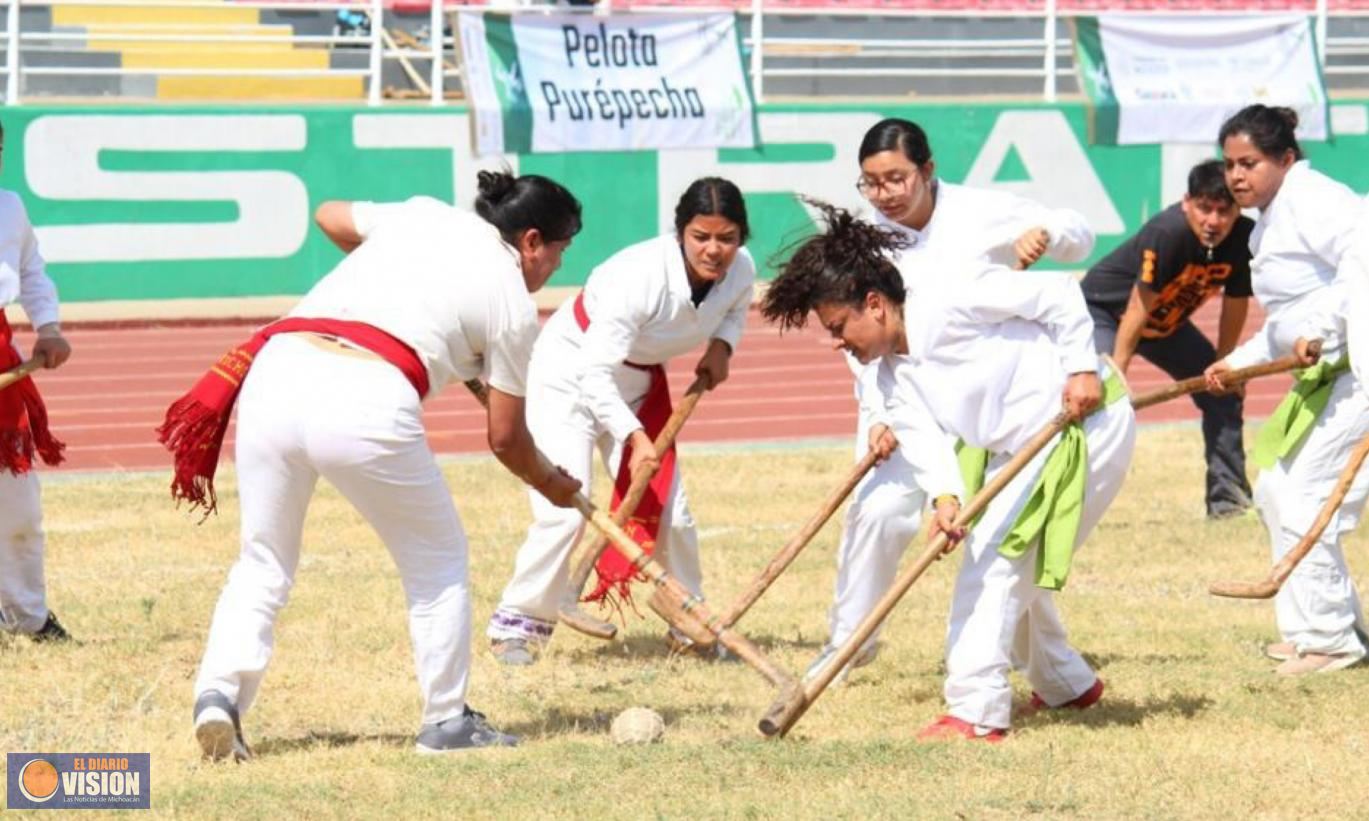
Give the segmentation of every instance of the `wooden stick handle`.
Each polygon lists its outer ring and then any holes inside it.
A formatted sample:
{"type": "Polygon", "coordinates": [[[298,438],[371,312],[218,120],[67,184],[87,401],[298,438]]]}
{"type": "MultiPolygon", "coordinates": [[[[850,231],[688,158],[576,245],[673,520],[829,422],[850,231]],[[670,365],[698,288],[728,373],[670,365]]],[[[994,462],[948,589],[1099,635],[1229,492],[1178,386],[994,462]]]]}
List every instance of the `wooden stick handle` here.
{"type": "MultiPolygon", "coordinates": [[[[707,389],[702,379],[696,379],[690,386],[653,443],[658,456],[673,446],[679,433],[707,389]]],[[[577,599],[587,583],[600,556],[607,547],[609,540],[601,533],[590,540],[579,553],[579,558],[574,565],[569,584],[577,599]]],[[[621,526],[630,518],[646,494],[654,472],[633,476],[628,490],[617,509],[612,514],[612,520],[621,526]]]]}
{"type": "MultiPolygon", "coordinates": [[[[1132,405],[1137,411],[1182,396],[1208,390],[1205,377],[1201,375],[1178,381],[1156,390],[1133,398],[1132,405]]],[[[1302,366],[1296,356],[1290,355],[1263,364],[1232,370],[1223,375],[1222,382],[1229,387],[1265,376],[1288,372],[1302,366]]],[[[1316,350],[1319,356],[1320,341],[1315,339],[1316,350]]]]}
{"type": "Polygon", "coordinates": [[[1357,445],[1339,476],[1332,492],[1320,510],[1313,524],[1298,543],[1277,562],[1271,570],[1267,579],[1257,582],[1216,582],[1209,586],[1209,592],[1214,595],[1236,598],[1270,598],[1276,594],[1300,562],[1318,542],[1326,528],[1338,510],[1369,454],[1369,436],[1365,436],[1357,445]]]}
{"type": "MultiPolygon", "coordinates": [[[[937,536],[899,576],[828,663],[823,667],[817,677],[805,685],[801,698],[776,701],[760,721],[760,731],[767,736],[784,736],[875,632],[901,599],[927,568],[941,556],[948,546],[948,537],[943,533],[937,536]]],[[[967,527],[1026,465],[1073,419],[1063,411],[1028,441],[961,510],[955,522],[957,527],[967,527]]]]}
{"type": "Polygon", "coordinates": [[[18,365],[11,369],[0,374],[0,390],[7,388],[18,382],[36,370],[42,368],[42,363],[36,359],[30,359],[18,365]]]}
{"type": "Polygon", "coordinates": [[[725,628],[732,627],[768,589],[806,547],[870,470],[876,465],[878,458],[876,452],[870,451],[854,467],[839,486],[826,498],[820,508],[789,541],[780,549],[743,594],[722,614],[720,623],[725,628]]]}

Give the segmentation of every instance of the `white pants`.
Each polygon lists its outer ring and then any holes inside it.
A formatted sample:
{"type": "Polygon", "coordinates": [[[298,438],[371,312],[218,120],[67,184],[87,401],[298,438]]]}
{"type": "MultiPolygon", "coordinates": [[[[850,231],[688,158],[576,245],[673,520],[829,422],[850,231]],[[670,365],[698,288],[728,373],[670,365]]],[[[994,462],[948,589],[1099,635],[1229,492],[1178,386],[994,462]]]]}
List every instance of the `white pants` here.
{"type": "Polygon", "coordinates": [[[219,599],[195,688],[220,690],[244,712],[255,698],[271,655],[276,615],[286,603],[298,563],[305,512],[319,476],[335,485],[377,531],[396,563],[406,595],[411,636],[423,706],[422,723],[434,723],[463,714],[471,648],[466,537],[445,482],[425,441],[419,397],[400,371],[388,363],[322,351],[299,337],[279,336],[271,340],[255,359],[239,397],[236,456],[241,512],[241,554],[219,599]]]}
{"type": "MultiPolygon", "coordinates": [[[[837,572],[834,600],[829,612],[829,642],[836,646],[843,645],[892,584],[902,555],[918,533],[922,511],[927,506],[927,494],[912,480],[913,470],[903,450],[899,449],[888,459],[871,469],[854,490],[846,515],[837,557],[837,572]]],[[[873,422],[863,413],[859,421],[855,447],[857,461],[869,451],[869,431],[873,422]]],[[[864,646],[873,647],[880,631],[876,631],[864,646]]]]}
{"type": "MultiPolygon", "coordinates": [[[[573,602],[581,591],[569,589],[570,557],[586,526],[583,516],[576,510],[554,507],[540,493],[529,491],[534,520],[516,557],[514,573],[489,624],[486,635],[495,640],[517,638],[543,643],[552,635],[561,604],[573,602]]],[[[597,449],[610,478],[616,476],[623,446],[599,424],[581,399],[578,385],[566,377],[576,369],[559,350],[538,348],[529,371],[526,407],[529,428],[540,450],[589,489],[591,482],[594,453],[597,449]]],[[[677,459],[675,478],[664,506],[654,556],[673,577],[696,596],[702,596],[696,528],[681,483],[681,463],[677,459]]],[[[651,380],[647,371],[620,365],[613,374],[619,391],[634,411],[640,406],[651,380]]]]}
{"type": "MultiPolygon", "coordinates": [[[[1330,494],[1355,445],[1369,433],[1369,400],[1351,373],[1338,377],[1326,408],[1299,448],[1260,475],[1255,490],[1255,501],[1270,535],[1272,557],[1276,563],[1305,535],[1330,494]]],[[[1318,542],[1304,558],[1275,597],[1276,620],[1283,639],[1294,644],[1302,652],[1366,654],[1364,615],[1339,542],[1355,528],[1369,492],[1369,471],[1363,468],[1318,542]]]]}
{"type": "MultiPolygon", "coordinates": [[[[945,695],[949,715],[984,727],[1009,728],[1011,707],[1010,668],[1023,669],[1034,690],[1050,705],[1060,705],[1084,693],[1096,681],[1096,674],[1069,644],[1050,592],[1034,585],[1037,544],[1016,560],[1004,557],[997,551],[1024,507],[1054,444],[1047,445],[994,499],[961,548],[964,555],[953,593],[947,642],[945,695]]],[[[1134,413],[1128,401],[1116,401],[1083,422],[1088,446],[1088,473],[1076,549],[1081,545],[1119,491],[1126,474],[1135,441],[1134,413]]],[[[1013,456],[1003,453],[991,457],[986,474],[987,483],[1013,456]]]]}
{"type": "Polygon", "coordinates": [[[43,627],[49,613],[45,600],[44,565],[45,536],[42,527],[40,485],[36,470],[18,475],[0,469],[0,612],[7,630],[34,634],[43,627]]]}

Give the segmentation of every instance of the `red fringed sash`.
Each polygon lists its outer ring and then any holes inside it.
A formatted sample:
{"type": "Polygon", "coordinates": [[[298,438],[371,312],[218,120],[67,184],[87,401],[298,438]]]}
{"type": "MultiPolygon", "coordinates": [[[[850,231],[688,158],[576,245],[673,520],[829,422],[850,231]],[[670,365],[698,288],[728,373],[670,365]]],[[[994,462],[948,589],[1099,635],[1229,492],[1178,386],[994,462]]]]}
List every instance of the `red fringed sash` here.
{"type": "MultiPolygon", "coordinates": [[[[648,555],[653,552],[659,533],[661,515],[675,476],[676,453],[673,443],[666,453],[659,454],[660,468],[650,482],[646,492],[633,514],[624,524],[623,529],[648,555]]],[[[633,580],[642,578],[623,554],[610,545],[601,555],[595,567],[598,578],[595,588],[582,600],[596,602],[609,601],[616,604],[615,598],[627,603],[631,602],[630,585],[633,580]]],[[[651,379],[648,389],[637,415],[647,436],[655,440],[672,414],[672,404],[664,367],[660,365],[649,366],[626,362],[628,366],[649,372],[651,379]]],[[[630,461],[633,449],[625,444],[618,472],[616,476],[610,509],[617,512],[631,484],[630,461]]],[[[575,319],[583,332],[591,324],[580,293],[576,298],[573,308],[575,319]]]]}
{"type": "Polygon", "coordinates": [[[216,509],[213,479],[223,441],[241,385],[256,355],[272,336],[282,333],[311,332],[345,339],[378,355],[399,369],[423,399],[430,387],[426,369],[412,348],[402,341],[375,327],[355,321],[308,318],[286,318],[264,327],[246,342],[224,354],[188,392],[169,407],[163,423],[157,430],[159,441],[174,454],[175,469],[171,489],[173,499],[189,501],[191,509],[203,505],[206,516],[216,509]]]}
{"type": "MultiPolygon", "coordinates": [[[[26,377],[0,391],[0,470],[17,475],[26,473],[32,469],[35,454],[47,465],[54,466],[63,462],[65,445],[50,433],[46,409],[36,385],[31,377],[26,377]]],[[[12,345],[13,332],[4,314],[0,310],[0,372],[9,371],[23,361],[12,345]]]]}

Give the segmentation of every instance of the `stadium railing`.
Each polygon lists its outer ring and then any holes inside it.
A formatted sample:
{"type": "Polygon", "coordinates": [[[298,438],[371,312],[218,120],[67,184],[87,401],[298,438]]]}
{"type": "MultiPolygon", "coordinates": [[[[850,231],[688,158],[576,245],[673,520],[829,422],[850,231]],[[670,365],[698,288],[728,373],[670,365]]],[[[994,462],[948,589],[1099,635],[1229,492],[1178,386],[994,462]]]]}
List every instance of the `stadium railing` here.
{"type": "Polygon", "coordinates": [[[275,78],[307,93],[312,78],[350,79],[318,96],[364,97],[372,105],[382,104],[388,72],[438,106],[458,86],[460,77],[448,14],[478,7],[529,15],[555,12],[676,14],[718,9],[741,13],[752,85],[758,102],[766,97],[766,81],[981,79],[1037,83],[1043,100],[1055,101],[1061,78],[1073,76],[1073,47],[1061,24],[1072,17],[1102,13],[1236,14],[1298,12],[1315,15],[1324,71],[1329,77],[1369,77],[1369,37],[1356,30],[1327,37],[1328,19],[1369,18],[1369,0],[728,0],[600,0],[592,5],[446,0],[9,0],[5,19],[5,104],[16,105],[28,95],[53,94],[54,78],[202,78],[220,83],[243,78],[275,78]],[[853,32],[839,24],[866,18],[891,21],[919,19],[957,23],[958,36],[888,36],[880,25],[853,32]],[[337,12],[360,13],[370,25],[365,35],[318,28],[337,12]],[[406,36],[402,45],[391,35],[389,22],[421,20],[427,15],[427,43],[406,36]],[[833,26],[810,25],[803,35],[766,31],[780,23],[828,18],[833,26]],[[1012,28],[975,32],[995,19],[1016,21],[1012,28]],[[293,51],[294,58],[255,56],[283,48],[293,51]],[[298,21],[313,17],[312,31],[299,31],[298,21]],[[232,52],[232,65],[212,58],[232,52]],[[136,52],[139,59],[130,61],[122,50],[136,52]],[[31,79],[50,81],[42,88],[31,79]]]}

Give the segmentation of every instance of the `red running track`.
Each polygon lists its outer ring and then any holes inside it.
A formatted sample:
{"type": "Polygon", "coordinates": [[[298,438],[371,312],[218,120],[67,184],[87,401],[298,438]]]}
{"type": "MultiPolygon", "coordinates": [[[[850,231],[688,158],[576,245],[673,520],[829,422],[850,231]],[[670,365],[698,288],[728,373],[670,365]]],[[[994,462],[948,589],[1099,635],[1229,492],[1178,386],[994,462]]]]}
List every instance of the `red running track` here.
{"type": "MultiPolygon", "coordinates": [[[[222,353],[250,336],[254,323],[229,324],[115,328],[73,327],[67,332],[75,354],[62,370],[35,375],[47,402],[54,432],[68,444],[68,459],[61,471],[169,469],[169,456],[156,441],[154,432],[166,407],[195,381],[222,353]]],[[[820,437],[852,437],[856,413],[849,373],[841,356],[832,351],[825,334],[816,328],[781,336],[753,313],[727,383],[703,400],[681,438],[690,443],[783,441],[820,437]]],[[[426,405],[425,416],[432,449],[443,454],[480,453],[486,450],[483,412],[460,385],[454,385],[426,405]]],[[[1275,377],[1250,386],[1246,413],[1251,418],[1266,416],[1289,385],[1287,377],[1275,377]]],[[[1142,412],[1143,422],[1196,420],[1197,414],[1190,400],[1182,399],[1142,412]]],[[[1164,384],[1168,378],[1147,363],[1137,360],[1129,372],[1132,389],[1139,392],[1164,384]]],[[[673,361],[668,371],[677,397],[692,380],[693,355],[673,361]]],[[[1208,305],[1199,315],[1199,325],[1211,335],[1216,323],[1216,305],[1208,305]]],[[[20,332],[16,341],[26,353],[32,346],[32,335],[20,332]]],[[[1253,310],[1248,329],[1257,329],[1263,317],[1253,310]]],[[[232,457],[232,429],[224,455],[232,457]]]]}

